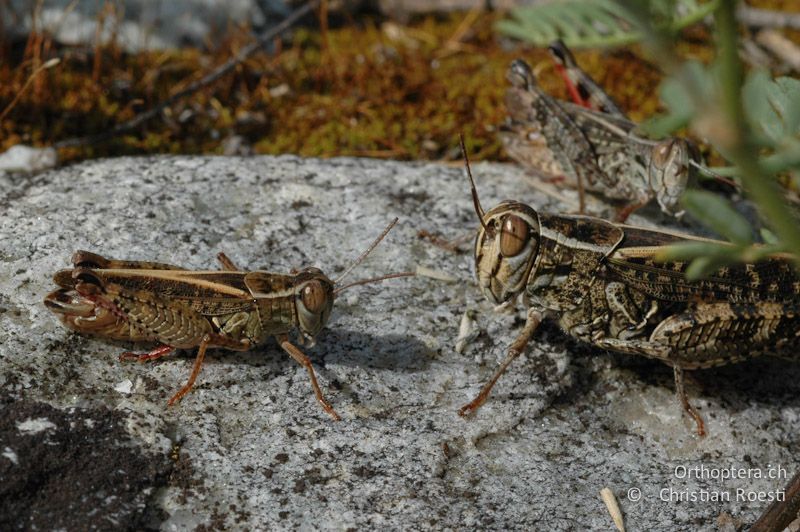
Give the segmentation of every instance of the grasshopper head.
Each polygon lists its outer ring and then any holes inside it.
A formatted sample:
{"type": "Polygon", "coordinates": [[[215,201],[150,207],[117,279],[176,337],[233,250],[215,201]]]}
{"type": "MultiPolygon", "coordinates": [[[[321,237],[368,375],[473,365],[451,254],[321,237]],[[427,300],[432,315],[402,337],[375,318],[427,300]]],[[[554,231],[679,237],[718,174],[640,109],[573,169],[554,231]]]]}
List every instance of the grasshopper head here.
{"type": "Polygon", "coordinates": [[[295,304],[299,328],[303,336],[310,341],[319,333],[326,324],[331,314],[334,298],[334,283],[320,270],[316,268],[306,268],[297,274],[297,280],[294,286],[295,304]]]}
{"type": "Polygon", "coordinates": [[[689,157],[690,147],[686,139],[672,138],[658,143],[653,147],[649,173],[651,181],[650,186],[655,191],[657,200],[662,210],[666,213],[680,217],[684,212],[678,210],[680,199],[687,186],[689,178],[689,157]]]}
{"type": "Polygon", "coordinates": [[[540,233],[538,215],[531,207],[515,201],[505,200],[485,214],[480,203],[476,187],[472,176],[463,136],[460,140],[470,185],[474,208],[481,225],[476,236],[474,253],[477,279],[481,290],[487,298],[493,300],[496,304],[505,303],[521,293],[525,288],[527,279],[537,256],[540,233]]]}
{"type": "Polygon", "coordinates": [[[536,86],[536,78],[530,66],[524,61],[520,59],[515,59],[509,66],[506,72],[506,77],[513,87],[523,90],[531,90],[531,88],[536,86]]]}
{"type": "Polygon", "coordinates": [[[537,255],[539,238],[539,225],[537,213],[530,207],[522,203],[506,200],[486,213],[476,238],[474,254],[477,280],[481,290],[487,298],[498,304],[507,302],[522,292],[526,285],[527,279],[537,255]]]}

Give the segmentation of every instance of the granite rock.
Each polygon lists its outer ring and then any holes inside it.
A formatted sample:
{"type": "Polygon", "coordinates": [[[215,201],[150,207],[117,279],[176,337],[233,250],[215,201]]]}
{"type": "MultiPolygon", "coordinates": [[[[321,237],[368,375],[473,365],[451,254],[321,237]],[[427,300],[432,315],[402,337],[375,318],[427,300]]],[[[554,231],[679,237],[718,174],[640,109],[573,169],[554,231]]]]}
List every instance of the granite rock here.
{"type": "MultiPolygon", "coordinates": [[[[655,362],[601,352],[574,342],[549,323],[497,386],[490,400],[469,420],[455,414],[489,376],[522,322],[522,313],[496,314],[476,290],[469,253],[453,254],[417,237],[421,229],[452,240],[469,234],[477,225],[463,171],[450,166],[355,159],[318,160],[284,156],[275,158],[151,157],[92,161],[29,177],[0,182],[0,484],[25,481],[28,511],[10,517],[16,525],[83,509],[81,495],[110,489],[89,473],[72,501],[29,488],[60,467],[33,463],[31,456],[66,462],[95,445],[105,461],[123,447],[128,458],[119,462],[128,486],[111,494],[128,505],[99,504],[86,523],[107,511],[109,521],[180,531],[201,526],[213,528],[604,529],[614,526],[598,492],[608,486],[617,495],[629,530],[712,530],[723,512],[742,524],[752,523],[768,503],[737,499],[737,488],[748,498],[782,488],[798,467],[800,416],[800,367],[769,358],[692,374],[687,389],[706,419],[709,435],[699,440],[674,397],[671,370],[655,362]],[[187,351],[151,364],[121,364],[115,355],[132,346],[77,335],[65,329],[42,304],[56,270],[67,267],[73,250],[85,249],[116,258],[164,261],[195,269],[216,269],[215,254],[222,250],[241,266],[285,273],[294,267],[317,266],[334,277],[396,216],[402,219],[393,232],[354,273],[352,279],[423,267],[456,279],[450,282],[426,277],[393,280],[343,292],[331,321],[309,353],[323,389],[344,420],[334,423],[314,400],[306,373],[272,342],[245,353],[210,350],[195,389],[173,408],[165,402],[188,378],[194,353],[187,351]],[[461,317],[467,308],[476,310],[480,333],[461,355],[454,348],[461,317]],[[734,467],[772,478],[712,478],[734,467]],[[41,453],[44,436],[58,442],[58,453],[41,453]],[[698,500],[727,492],[730,501],[698,500]],[[669,501],[670,491],[696,500],[669,501]],[[42,437],[22,437],[33,427],[42,437]],[[63,434],[80,430],[80,439],[63,434]]],[[[484,205],[514,197],[544,211],[573,209],[575,196],[569,192],[544,194],[518,168],[480,163],[473,168],[484,205]]]]}
{"type": "MultiPolygon", "coordinates": [[[[167,2],[148,0],[115,0],[111,2],[74,2],[70,0],[46,0],[36,9],[38,3],[27,0],[11,0],[0,5],[0,28],[13,38],[25,38],[33,28],[44,29],[59,43],[75,46],[94,46],[98,41],[107,42],[113,39],[116,44],[129,51],[161,49],[190,45],[203,46],[209,42],[216,43],[226,29],[238,25],[250,24],[257,27],[275,20],[267,21],[260,4],[285,13],[287,7],[279,0],[269,0],[258,2],[254,0],[175,0],[167,2]]],[[[278,14],[270,11],[269,16],[280,18],[278,14]]]]}

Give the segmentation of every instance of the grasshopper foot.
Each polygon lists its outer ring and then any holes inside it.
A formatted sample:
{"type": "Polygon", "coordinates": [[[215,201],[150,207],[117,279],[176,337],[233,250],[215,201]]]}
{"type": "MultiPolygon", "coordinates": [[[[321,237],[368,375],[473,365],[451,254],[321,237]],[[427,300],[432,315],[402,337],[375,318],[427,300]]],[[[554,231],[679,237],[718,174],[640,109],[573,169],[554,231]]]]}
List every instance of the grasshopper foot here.
{"type": "Polygon", "coordinates": [[[458,411],[458,415],[462,417],[468,417],[472,415],[476,410],[482,406],[488,396],[488,392],[486,395],[482,393],[477,396],[470,402],[461,407],[458,411]]]}

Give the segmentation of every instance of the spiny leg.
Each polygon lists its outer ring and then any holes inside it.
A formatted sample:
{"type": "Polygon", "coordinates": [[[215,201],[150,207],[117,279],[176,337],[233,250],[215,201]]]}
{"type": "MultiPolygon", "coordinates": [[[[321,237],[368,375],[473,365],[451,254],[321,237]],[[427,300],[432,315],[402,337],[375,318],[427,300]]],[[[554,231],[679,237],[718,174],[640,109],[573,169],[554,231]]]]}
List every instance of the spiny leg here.
{"type": "Polygon", "coordinates": [[[139,354],[132,352],[124,352],[119,355],[119,361],[132,361],[143,362],[160,358],[169,354],[175,350],[175,348],[166,344],[155,348],[149,352],[139,354]]]}
{"type": "Polygon", "coordinates": [[[534,309],[530,309],[527,316],[526,322],[522,330],[516,339],[509,348],[507,356],[496,370],[494,375],[484,386],[478,395],[470,402],[459,409],[459,415],[463,417],[468,415],[478,409],[487,399],[493,387],[497,381],[514,359],[520,355],[535,332],[542,320],[542,315],[540,311],[534,309]]]}
{"type": "Polygon", "coordinates": [[[198,351],[188,382],[168,401],[168,406],[172,406],[190,391],[194,384],[200,372],[207,348],[211,340],[211,335],[207,334],[202,338],[198,351]]]}
{"type": "Polygon", "coordinates": [[[221,263],[223,270],[228,271],[241,271],[225,253],[221,252],[217,254],[217,260],[221,263]]]}
{"type": "Polygon", "coordinates": [[[690,404],[684,388],[684,378],[682,368],[674,365],[674,373],[676,389],[676,392],[684,410],[693,418],[697,426],[697,433],[699,437],[703,437],[706,435],[704,422],[696,408],[690,404]]]}
{"type": "Polygon", "coordinates": [[[276,337],[279,344],[293,359],[306,368],[310,377],[311,383],[317,400],[323,408],[334,420],[338,421],[341,419],[330,404],[324,397],[318,384],[314,370],[310,360],[304,353],[290,342],[287,335],[283,334],[276,337]]]}

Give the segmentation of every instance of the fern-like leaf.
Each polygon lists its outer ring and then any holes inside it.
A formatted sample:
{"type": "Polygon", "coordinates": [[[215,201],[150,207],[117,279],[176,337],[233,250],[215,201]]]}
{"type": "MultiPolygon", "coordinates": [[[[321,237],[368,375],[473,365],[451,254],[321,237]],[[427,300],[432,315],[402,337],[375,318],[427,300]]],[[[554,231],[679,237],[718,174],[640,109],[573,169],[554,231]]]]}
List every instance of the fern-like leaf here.
{"type": "MultiPolygon", "coordinates": [[[[541,46],[545,46],[557,39],[561,39],[570,47],[609,47],[625,45],[642,40],[642,35],[628,12],[620,4],[613,0],[555,0],[547,3],[520,7],[510,11],[511,18],[498,22],[497,29],[503,34],[541,46]]],[[[659,24],[674,32],[697,22],[716,9],[719,0],[712,0],[700,3],[696,0],[662,0],[653,15],[659,18],[659,24]]]]}

